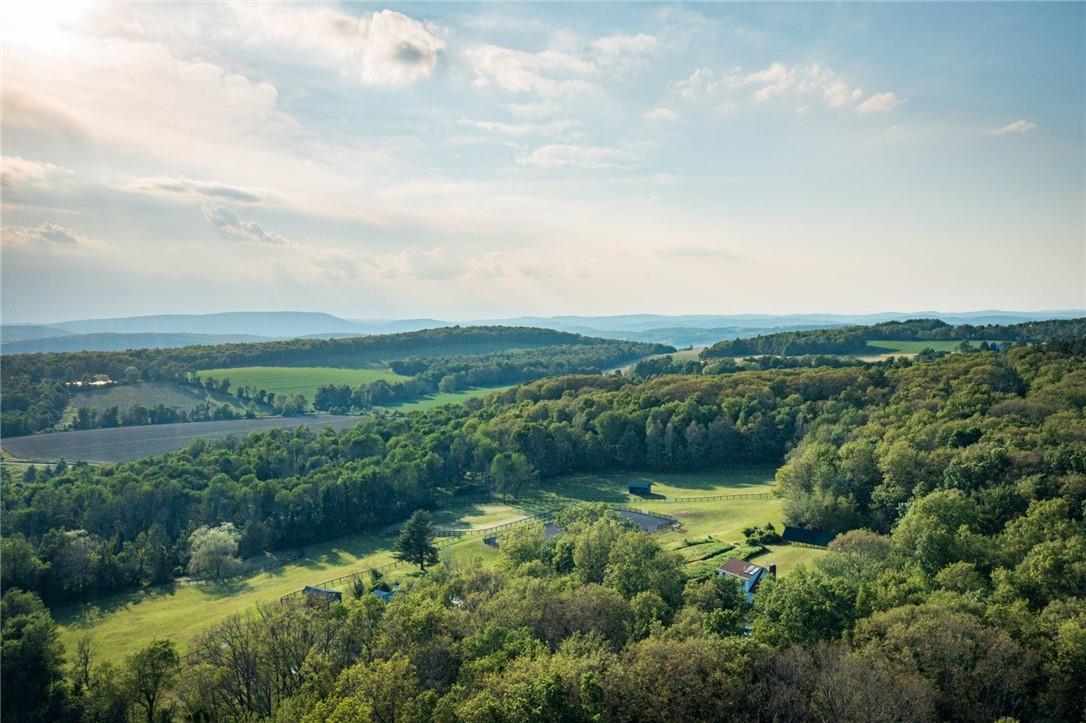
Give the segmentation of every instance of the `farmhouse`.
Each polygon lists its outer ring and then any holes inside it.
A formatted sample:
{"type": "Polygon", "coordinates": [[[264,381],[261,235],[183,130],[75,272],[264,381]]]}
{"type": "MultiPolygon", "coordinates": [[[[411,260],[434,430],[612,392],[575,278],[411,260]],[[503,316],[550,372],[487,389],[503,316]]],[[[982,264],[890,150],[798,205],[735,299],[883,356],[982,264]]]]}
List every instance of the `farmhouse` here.
{"type": "Polygon", "coordinates": [[[718,574],[730,576],[740,580],[748,600],[752,600],[755,591],[762,579],[768,576],[776,577],[776,564],[770,564],[767,568],[736,558],[731,558],[717,569],[718,574]]]}

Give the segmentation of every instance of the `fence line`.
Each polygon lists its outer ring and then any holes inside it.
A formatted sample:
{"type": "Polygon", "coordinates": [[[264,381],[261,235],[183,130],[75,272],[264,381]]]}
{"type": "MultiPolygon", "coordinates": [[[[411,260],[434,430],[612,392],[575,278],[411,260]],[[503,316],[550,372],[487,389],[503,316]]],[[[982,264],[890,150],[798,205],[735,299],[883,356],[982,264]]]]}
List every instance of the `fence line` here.
{"type": "MultiPolygon", "coordinates": [[[[478,536],[494,537],[496,533],[535,522],[545,521],[554,516],[556,510],[552,509],[508,522],[483,528],[460,530],[443,529],[435,531],[435,546],[442,548],[455,544],[460,541],[478,536]]],[[[378,566],[363,568],[316,584],[315,587],[334,588],[348,581],[360,579],[362,575],[374,572],[383,572],[401,567],[406,561],[395,560],[378,566]]],[[[751,499],[772,497],[772,493],[747,493],[737,494],[652,500],[656,502],[673,503],[737,499],[751,499]]],[[[674,526],[681,525],[681,520],[667,513],[646,510],[616,503],[603,503],[613,510],[627,511],[668,520],[674,526]]],[[[280,603],[304,595],[304,588],[280,596],[280,603]]],[[[584,502],[573,498],[560,498],[565,504],[584,502]]],[[[485,499],[495,499],[491,495],[485,499]]]]}
{"type": "Polygon", "coordinates": [[[768,492],[764,493],[754,493],[732,494],[708,496],[668,498],[653,500],[654,502],[665,503],[686,503],[725,500],[758,499],[769,498],[773,496],[773,493],[768,492]]]}
{"type": "MultiPolygon", "coordinates": [[[[511,528],[542,520],[550,517],[553,513],[545,512],[491,527],[462,531],[445,531],[459,534],[438,534],[439,539],[435,541],[435,547],[442,548],[450,546],[473,536],[511,528]]],[[[362,575],[373,572],[382,572],[398,568],[407,563],[402,560],[395,560],[379,566],[363,568],[338,577],[323,581],[314,585],[315,587],[332,588],[336,587],[347,581],[359,579],[362,575]]],[[[281,602],[304,595],[304,587],[279,597],[281,602]]]]}

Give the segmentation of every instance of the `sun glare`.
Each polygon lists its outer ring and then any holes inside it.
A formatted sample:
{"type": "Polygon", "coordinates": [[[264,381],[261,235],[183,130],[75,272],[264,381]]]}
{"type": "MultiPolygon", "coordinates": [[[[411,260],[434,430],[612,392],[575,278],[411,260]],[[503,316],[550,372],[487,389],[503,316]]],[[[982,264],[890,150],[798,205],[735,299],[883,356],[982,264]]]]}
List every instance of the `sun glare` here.
{"type": "Polygon", "coordinates": [[[71,27],[92,3],[88,0],[49,0],[45,2],[28,2],[21,0],[0,4],[0,37],[6,47],[12,44],[39,50],[57,51],[65,48],[71,35],[71,27]]]}

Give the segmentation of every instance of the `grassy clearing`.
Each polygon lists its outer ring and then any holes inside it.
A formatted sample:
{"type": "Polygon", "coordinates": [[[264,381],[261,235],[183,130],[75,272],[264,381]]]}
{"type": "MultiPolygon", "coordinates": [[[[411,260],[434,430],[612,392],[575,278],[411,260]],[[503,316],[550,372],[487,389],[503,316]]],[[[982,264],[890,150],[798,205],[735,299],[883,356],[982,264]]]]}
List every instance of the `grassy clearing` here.
{"type": "MultiPolygon", "coordinates": [[[[58,609],[53,613],[61,627],[61,639],[70,653],[84,634],[91,634],[102,660],[117,660],[147,644],[154,637],[172,638],[183,651],[197,633],[208,626],[303,587],[392,561],[389,536],[357,535],[305,548],[305,556],[284,566],[219,585],[187,586],[115,596],[91,604],[58,609]]],[[[761,468],[685,474],[619,474],[570,476],[547,483],[548,490],[536,491],[515,502],[489,502],[440,510],[433,515],[438,526],[462,529],[478,529],[511,522],[559,502],[555,494],[589,500],[615,502],[676,516],[684,527],[659,533],[659,542],[669,549],[691,548],[686,541],[697,542],[702,551],[686,552],[689,574],[710,571],[730,556],[750,556],[744,545],[742,528],[771,522],[781,528],[781,501],[776,497],[676,504],[630,497],[626,487],[632,479],[651,479],[659,490],[678,496],[769,491],[774,470],[761,468]]],[[[464,539],[441,549],[442,561],[457,568],[492,563],[498,553],[478,536],[464,539]]],[[[782,576],[825,553],[818,549],[773,545],[756,557],[759,564],[776,563],[782,576]]],[[[387,577],[393,582],[412,571],[405,567],[391,571],[387,577]]]]}
{"type": "MultiPolygon", "coordinates": [[[[863,351],[856,355],[865,360],[880,360],[892,356],[914,356],[925,349],[931,349],[937,352],[958,352],[961,342],[957,340],[939,340],[937,341],[869,341],[863,351]]],[[[970,345],[979,346],[980,340],[975,341],[971,340],[970,345]]]]}
{"type": "Polygon", "coordinates": [[[466,507],[459,507],[440,510],[433,513],[433,522],[438,528],[464,530],[477,529],[500,525],[522,519],[529,515],[523,507],[500,503],[483,503],[466,507]]]}
{"type": "Polygon", "coordinates": [[[330,367],[299,367],[254,366],[203,370],[198,373],[202,378],[211,377],[219,380],[229,379],[233,389],[246,386],[268,391],[280,395],[303,394],[311,403],[319,386],[331,384],[354,387],[381,379],[392,381],[409,379],[385,367],[350,369],[330,367]]]}
{"type": "MultiPolygon", "coordinates": [[[[261,603],[272,602],[304,586],[392,562],[391,538],[379,535],[354,535],[305,548],[304,556],[281,567],[219,584],[176,586],[116,595],[87,604],[58,608],[52,612],[60,627],[61,640],[70,656],[83,635],[91,635],[101,660],[118,660],[160,636],[174,640],[182,652],[200,631],[235,614],[242,613],[261,603]]],[[[451,525],[469,529],[488,526],[524,516],[512,506],[488,505],[460,507],[451,525]]],[[[481,537],[473,537],[442,548],[442,560],[459,567],[492,561],[498,552],[483,543],[481,537]]],[[[386,577],[393,581],[412,571],[404,566],[389,572],[386,577]]]]}
{"type": "Polygon", "coordinates": [[[505,385],[496,387],[479,387],[457,392],[441,392],[426,396],[415,400],[393,405],[388,405],[384,408],[405,412],[416,411],[422,411],[449,404],[460,404],[470,399],[484,397],[494,392],[503,391],[516,385],[505,385]]]}
{"type": "Polygon", "coordinates": [[[69,410],[87,407],[100,412],[114,406],[122,410],[138,405],[151,408],[161,405],[190,411],[209,403],[238,405],[238,399],[225,395],[211,395],[205,390],[195,386],[165,382],[140,382],[133,384],[126,384],[100,389],[92,389],[75,392],[69,404],[69,410]]]}
{"type": "MultiPolygon", "coordinates": [[[[775,469],[763,467],[752,467],[709,472],[683,473],[640,473],[632,472],[571,475],[548,482],[546,489],[533,493],[543,501],[561,496],[585,500],[624,504],[642,507],[651,504],[661,504],[660,500],[646,499],[628,493],[628,486],[633,482],[651,482],[653,494],[662,495],[668,498],[699,497],[729,494],[764,493],[772,492],[775,469]]],[[[662,509],[666,512],[668,507],[675,507],[675,503],[664,503],[662,509]]]]}

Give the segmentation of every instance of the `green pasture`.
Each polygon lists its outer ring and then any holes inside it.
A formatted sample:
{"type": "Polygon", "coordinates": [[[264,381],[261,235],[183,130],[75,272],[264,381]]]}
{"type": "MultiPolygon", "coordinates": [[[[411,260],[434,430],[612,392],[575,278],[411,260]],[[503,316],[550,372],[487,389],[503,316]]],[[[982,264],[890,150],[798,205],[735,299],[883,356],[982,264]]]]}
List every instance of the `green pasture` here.
{"type": "MultiPolygon", "coordinates": [[[[73,655],[80,637],[90,635],[100,660],[117,660],[146,645],[154,638],[167,638],[175,641],[183,653],[197,634],[207,627],[262,603],[272,602],[309,584],[314,584],[395,561],[390,547],[392,538],[378,535],[354,535],[306,547],[304,556],[280,567],[216,584],[177,585],[111,596],[86,604],[57,608],[52,612],[60,627],[61,640],[69,654],[73,655]]],[[[453,566],[469,566],[477,561],[488,562],[497,556],[497,550],[482,543],[482,535],[442,544],[441,560],[453,566]]],[[[492,510],[464,514],[491,525],[489,514],[501,519],[501,513],[492,510]]],[[[414,570],[406,565],[387,572],[385,577],[393,581],[414,570]]]]}
{"type": "MultiPolygon", "coordinates": [[[[571,475],[548,481],[544,488],[530,494],[544,502],[563,497],[644,507],[651,503],[659,503],[659,499],[647,499],[628,493],[630,483],[652,482],[652,495],[661,495],[669,499],[733,494],[766,493],[772,491],[775,469],[770,467],[741,467],[722,471],[684,473],[680,472],[658,473],[627,472],[571,475]]],[[[666,503],[660,509],[674,508],[674,503],[666,503]]]]}
{"type": "Polygon", "coordinates": [[[217,380],[230,379],[232,389],[247,387],[265,390],[280,395],[301,394],[312,402],[319,387],[325,385],[347,385],[352,388],[381,379],[389,381],[402,381],[410,378],[397,374],[390,369],[383,367],[352,369],[329,367],[303,367],[254,366],[203,370],[197,373],[202,378],[212,377],[217,380]]]}
{"type": "MultiPolygon", "coordinates": [[[[927,348],[937,352],[958,352],[961,340],[916,341],[867,341],[866,348],[857,355],[864,358],[879,359],[894,356],[913,356],[927,348]]],[[[969,340],[974,347],[981,345],[981,340],[969,340]]]]}
{"type": "MultiPolygon", "coordinates": [[[[154,637],[172,638],[183,652],[202,629],[310,584],[315,584],[393,561],[390,536],[354,535],[305,548],[302,557],[280,567],[218,584],[176,586],[113,596],[87,604],[56,609],[54,615],[61,627],[61,639],[70,655],[82,636],[89,634],[101,660],[117,660],[145,645],[154,637]]],[[[685,497],[770,491],[774,470],[762,467],[697,473],[615,473],[596,475],[573,475],[548,481],[544,489],[531,491],[518,500],[461,505],[435,511],[434,520],[439,527],[473,530],[504,524],[573,499],[617,503],[672,516],[682,521],[681,528],[660,533],[660,542],[669,549],[679,549],[695,538],[714,544],[703,551],[709,557],[686,552],[689,572],[721,564],[727,557],[752,554],[744,545],[742,528],[771,522],[782,530],[781,503],[778,497],[681,503],[630,497],[626,486],[633,480],[651,479],[656,493],[685,497]]],[[[483,543],[481,534],[446,543],[441,550],[442,562],[458,567],[492,563],[498,552],[483,543]]],[[[756,557],[760,565],[776,562],[782,576],[825,553],[821,550],[783,545],[770,547],[756,557]]],[[[392,581],[413,572],[405,565],[387,574],[392,581]]]]}
{"type": "Polygon", "coordinates": [[[494,387],[478,387],[456,392],[440,392],[422,397],[418,399],[397,404],[386,405],[385,408],[406,412],[413,411],[422,411],[449,404],[459,404],[473,398],[485,397],[494,392],[503,391],[517,385],[505,385],[494,387]]]}

